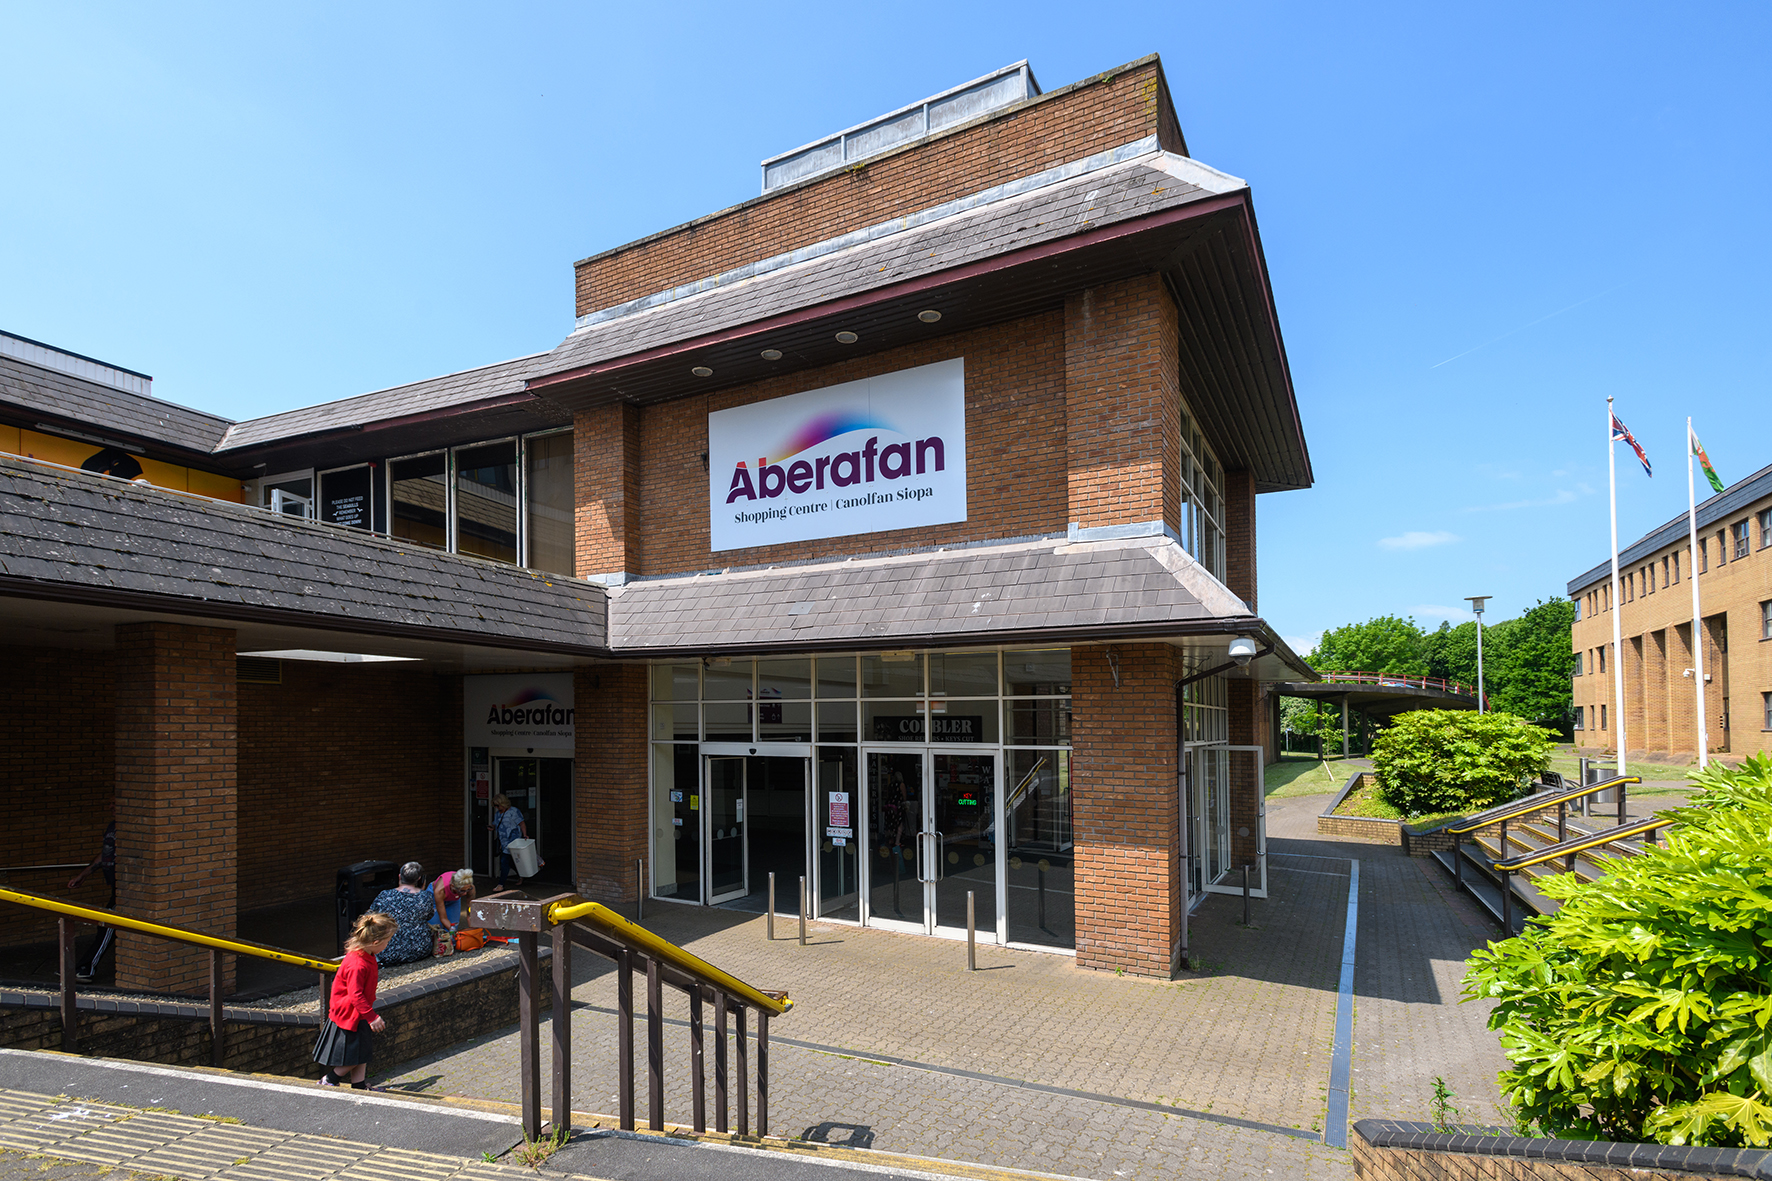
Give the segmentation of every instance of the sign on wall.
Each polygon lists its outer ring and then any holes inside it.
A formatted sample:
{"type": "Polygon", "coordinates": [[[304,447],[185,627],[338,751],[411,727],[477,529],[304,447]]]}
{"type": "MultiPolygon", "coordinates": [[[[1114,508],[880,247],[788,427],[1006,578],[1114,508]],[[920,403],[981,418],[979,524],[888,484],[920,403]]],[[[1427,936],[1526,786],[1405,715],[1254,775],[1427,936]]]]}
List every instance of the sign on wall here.
{"type": "Polygon", "coordinates": [[[955,359],[709,414],[710,545],[716,551],[964,521],[967,517],[964,361],[955,359]]]}
{"type": "Polygon", "coordinates": [[[467,675],[463,679],[465,745],[469,747],[517,747],[571,751],[574,744],[574,680],[570,673],[540,674],[467,675]]]}

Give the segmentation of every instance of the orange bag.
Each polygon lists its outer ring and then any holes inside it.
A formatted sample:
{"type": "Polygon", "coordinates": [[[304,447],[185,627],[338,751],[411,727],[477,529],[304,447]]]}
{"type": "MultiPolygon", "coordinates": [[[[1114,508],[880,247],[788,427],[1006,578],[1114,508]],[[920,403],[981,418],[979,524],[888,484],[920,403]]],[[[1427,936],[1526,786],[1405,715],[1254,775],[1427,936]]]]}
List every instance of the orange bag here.
{"type": "Polygon", "coordinates": [[[480,949],[485,946],[485,933],[482,929],[464,927],[457,930],[454,939],[454,946],[457,951],[480,949]]]}

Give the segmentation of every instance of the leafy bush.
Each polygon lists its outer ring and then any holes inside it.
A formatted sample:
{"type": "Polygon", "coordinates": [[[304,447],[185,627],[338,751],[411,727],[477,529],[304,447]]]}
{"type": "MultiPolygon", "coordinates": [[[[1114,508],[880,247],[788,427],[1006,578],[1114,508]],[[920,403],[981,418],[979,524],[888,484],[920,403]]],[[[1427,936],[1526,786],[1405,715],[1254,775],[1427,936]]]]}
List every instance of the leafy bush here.
{"type": "Polygon", "coordinates": [[[1521,795],[1532,776],[1548,767],[1554,735],[1509,714],[1424,710],[1400,714],[1373,742],[1373,762],[1383,795],[1406,818],[1432,813],[1479,810],[1521,795]]]}
{"type": "Polygon", "coordinates": [[[1772,846],[1772,758],[1759,757],[1734,772],[1716,768],[1694,780],[1704,790],[1691,804],[1665,814],[1674,823],[1664,846],[1607,863],[1608,876],[1585,886],[1567,873],[1537,880],[1538,889],[1564,903],[1556,915],[1534,919],[1522,934],[1473,953],[1464,986],[1465,998],[1488,997],[1500,1002],[1489,1021],[1515,1068],[1501,1072],[1498,1080],[1520,1123],[1557,1137],[1724,1147],[1767,1146],[1772,1140],[1772,846]]]}

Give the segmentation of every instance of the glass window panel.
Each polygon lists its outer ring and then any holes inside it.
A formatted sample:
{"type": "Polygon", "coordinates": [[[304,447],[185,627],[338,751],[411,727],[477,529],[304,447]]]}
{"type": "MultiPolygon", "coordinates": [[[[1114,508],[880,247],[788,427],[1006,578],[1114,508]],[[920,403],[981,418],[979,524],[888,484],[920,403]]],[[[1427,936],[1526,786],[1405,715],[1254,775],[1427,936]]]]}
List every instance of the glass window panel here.
{"type": "Polygon", "coordinates": [[[751,705],[746,702],[717,702],[703,705],[706,741],[754,742],[751,725],[751,705]]]}
{"type": "Polygon", "coordinates": [[[575,574],[573,435],[569,431],[526,439],[524,444],[527,566],[568,576],[575,574]]]}
{"type": "Polygon", "coordinates": [[[786,700],[808,700],[811,696],[811,658],[793,659],[766,659],[757,661],[759,697],[764,700],[774,697],[786,700]]]}
{"type": "Polygon", "coordinates": [[[816,771],[817,793],[815,808],[820,869],[817,914],[838,919],[859,920],[859,889],[858,856],[861,846],[859,786],[857,780],[857,752],[852,749],[819,749],[816,771]]]}
{"type": "Polygon", "coordinates": [[[438,454],[393,461],[389,464],[391,491],[390,536],[438,549],[447,548],[446,516],[447,496],[445,455],[438,454]]]}
{"type": "Polygon", "coordinates": [[[1071,948],[1075,947],[1072,813],[1068,777],[1068,752],[1011,750],[1005,753],[1007,794],[1005,801],[1006,886],[1007,937],[1013,942],[1071,948]]]}
{"type": "Polygon", "coordinates": [[[856,658],[852,656],[819,657],[816,664],[818,686],[817,695],[821,698],[853,698],[857,696],[856,667],[856,658]]]}
{"type": "Polygon", "coordinates": [[[652,870],[654,895],[700,901],[699,753],[697,747],[661,745],[653,746],[652,870]]]}
{"type": "Polygon", "coordinates": [[[516,445],[514,441],[456,450],[457,479],[456,522],[457,552],[513,563],[517,561],[516,445]]]}
{"type": "Polygon", "coordinates": [[[372,528],[372,497],[373,471],[368,465],[324,473],[319,478],[319,518],[325,522],[367,531],[372,528]]]}
{"type": "Polygon", "coordinates": [[[1027,746],[1049,745],[1068,746],[1071,742],[1071,701],[1067,698],[1049,698],[1045,699],[1010,699],[1006,704],[1009,721],[1008,744],[1027,746]]]}
{"type": "Polygon", "coordinates": [[[857,741],[856,718],[857,705],[853,702],[833,702],[821,701],[818,705],[818,742],[853,743],[857,741]]]}
{"type": "Polygon", "coordinates": [[[907,657],[876,655],[861,656],[862,695],[868,697],[920,697],[923,693],[922,657],[918,653],[907,657]]]}
{"type": "Polygon", "coordinates": [[[926,717],[921,701],[886,701],[864,703],[865,728],[864,741],[923,742],[927,731],[932,742],[996,743],[998,739],[998,703],[994,701],[935,701],[933,713],[926,717]]]}
{"type": "Polygon", "coordinates": [[[693,742],[698,740],[697,722],[698,712],[695,702],[662,704],[653,706],[653,739],[663,741],[693,742]]]}
{"type": "Polygon", "coordinates": [[[712,664],[705,669],[703,694],[705,700],[747,701],[751,698],[753,687],[753,661],[749,659],[732,661],[728,664],[712,664]]]}
{"type": "Polygon", "coordinates": [[[652,666],[652,698],[657,701],[697,701],[699,696],[699,676],[700,666],[696,664],[670,664],[652,666]]]}
{"type": "Polygon", "coordinates": [[[1033,651],[1012,651],[1003,653],[1004,678],[1009,696],[1066,695],[1070,693],[1071,669],[1071,654],[1069,649],[1033,651]]]}
{"type": "Polygon", "coordinates": [[[812,742],[812,707],[809,701],[773,701],[766,699],[758,702],[758,721],[759,739],[767,741],[812,742]]]}
{"type": "Polygon", "coordinates": [[[864,704],[865,725],[863,741],[924,742],[924,722],[920,701],[905,700],[901,701],[869,702],[864,704]]]}
{"type": "Polygon", "coordinates": [[[933,653],[929,655],[929,691],[932,696],[968,697],[973,696],[996,696],[998,692],[998,657],[996,652],[979,653],[933,653]]]}

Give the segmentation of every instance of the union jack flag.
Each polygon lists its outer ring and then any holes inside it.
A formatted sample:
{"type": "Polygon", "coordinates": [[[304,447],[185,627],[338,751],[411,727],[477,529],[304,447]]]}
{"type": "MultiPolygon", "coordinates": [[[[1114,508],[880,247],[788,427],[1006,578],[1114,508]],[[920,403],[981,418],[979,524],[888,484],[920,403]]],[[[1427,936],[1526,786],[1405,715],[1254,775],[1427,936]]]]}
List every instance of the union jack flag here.
{"type": "Polygon", "coordinates": [[[1634,436],[1614,413],[1611,417],[1611,441],[1624,441],[1633,449],[1648,474],[1652,479],[1653,474],[1652,467],[1643,448],[1634,436]]]}

